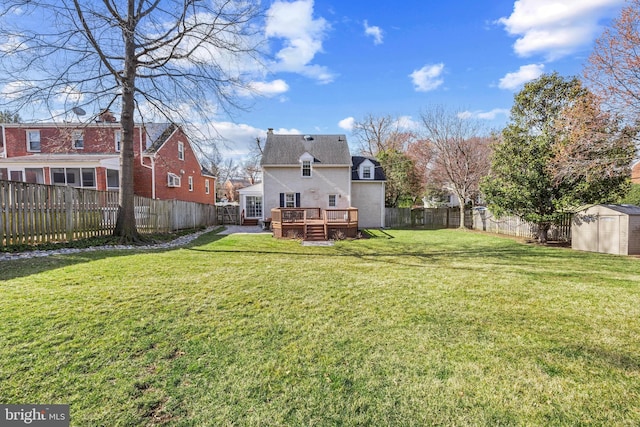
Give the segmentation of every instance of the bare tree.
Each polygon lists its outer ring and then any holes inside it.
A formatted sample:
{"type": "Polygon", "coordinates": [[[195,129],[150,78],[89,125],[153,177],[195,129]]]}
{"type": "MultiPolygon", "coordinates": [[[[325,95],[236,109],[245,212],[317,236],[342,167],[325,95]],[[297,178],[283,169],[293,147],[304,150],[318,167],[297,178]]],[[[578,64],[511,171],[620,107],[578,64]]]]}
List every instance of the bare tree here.
{"type": "Polygon", "coordinates": [[[255,144],[253,145],[248,158],[242,162],[241,169],[243,174],[249,181],[252,185],[259,181],[262,172],[260,164],[263,152],[263,144],[260,138],[256,136],[255,140],[255,144]]]}
{"type": "Polygon", "coordinates": [[[638,71],[640,66],[640,0],[628,0],[628,4],[621,10],[620,14],[595,42],[594,49],[590,56],[584,71],[585,78],[591,83],[593,90],[615,110],[622,114],[631,123],[640,120],[640,75],[638,71]]]}
{"type": "Polygon", "coordinates": [[[581,96],[565,107],[555,124],[558,135],[558,141],[552,148],[552,156],[549,167],[553,175],[554,184],[561,182],[576,182],[585,181],[593,187],[592,193],[605,192],[611,194],[618,192],[625,193],[628,188],[623,183],[628,180],[635,149],[633,139],[638,132],[638,126],[623,126],[621,117],[602,109],[602,102],[599,97],[586,90],[581,96]],[[597,182],[602,182],[600,186],[596,185],[597,182]]]}
{"type": "Polygon", "coordinates": [[[479,185],[482,178],[488,174],[490,167],[490,144],[491,138],[483,135],[483,129],[479,122],[471,119],[461,117],[457,112],[447,110],[441,106],[436,106],[421,112],[421,118],[425,140],[430,141],[432,160],[428,175],[430,183],[439,187],[448,189],[456,195],[460,202],[460,228],[465,228],[465,202],[474,200],[479,192],[479,185]]]}
{"type": "Polygon", "coordinates": [[[389,115],[383,116],[375,116],[370,114],[363,119],[354,123],[352,133],[358,142],[359,146],[359,151],[365,156],[377,156],[379,152],[393,150],[404,152],[408,144],[412,139],[414,135],[410,132],[402,131],[399,124],[399,120],[389,115]]]}
{"type": "Polygon", "coordinates": [[[4,83],[3,93],[7,101],[17,110],[47,108],[53,118],[62,116],[73,107],[88,107],[104,109],[120,106],[122,127],[120,200],[115,235],[126,241],[141,240],[135,225],[133,197],[133,135],[136,112],[143,118],[161,117],[169,121],[182,121],[196,113],[206,118],[217,108],[231,109],[238,106],[237,89],[251,89],[245,80],[248,59],[254,66],[259,62],[259,27],[251,24],[262,14],[257,3],[240,0],[69,0],[5,0],[0,15],[0,39],[5,41],[0,50],[0,83],[4,83]]]}

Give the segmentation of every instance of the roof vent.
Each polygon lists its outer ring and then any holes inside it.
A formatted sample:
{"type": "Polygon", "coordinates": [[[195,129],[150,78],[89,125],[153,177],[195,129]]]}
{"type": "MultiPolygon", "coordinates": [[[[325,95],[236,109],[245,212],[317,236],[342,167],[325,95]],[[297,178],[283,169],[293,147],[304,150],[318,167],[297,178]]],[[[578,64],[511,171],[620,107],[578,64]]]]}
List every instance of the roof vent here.
{"type": "Polygon", "coordinates": [[[313,139],[313,137],[309,135],[305,135],[304,138],[307,141],[312,141],[313,139]]]}

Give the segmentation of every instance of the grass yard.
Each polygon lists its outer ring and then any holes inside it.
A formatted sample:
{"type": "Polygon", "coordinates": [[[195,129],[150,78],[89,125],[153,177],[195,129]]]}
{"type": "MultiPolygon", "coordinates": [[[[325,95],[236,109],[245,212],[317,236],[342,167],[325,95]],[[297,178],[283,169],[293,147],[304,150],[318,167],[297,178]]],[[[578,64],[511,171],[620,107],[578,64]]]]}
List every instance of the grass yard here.
{"type": "Polygon", "coordinates": [[[365,240],[338,242],[334,247],[302,247],[299,242],[276,240],[267,235],[204,235],[184,249],[140,253],[105,251],[0,263],[0,403],[70,403],[73,426],[126,426],[163,424],[181,426],[281,426],[568,425],[640,425],[640,259],[586,253],[523,244],[512,239],[454,230],[425,231],[393,230],[365,240]]]}

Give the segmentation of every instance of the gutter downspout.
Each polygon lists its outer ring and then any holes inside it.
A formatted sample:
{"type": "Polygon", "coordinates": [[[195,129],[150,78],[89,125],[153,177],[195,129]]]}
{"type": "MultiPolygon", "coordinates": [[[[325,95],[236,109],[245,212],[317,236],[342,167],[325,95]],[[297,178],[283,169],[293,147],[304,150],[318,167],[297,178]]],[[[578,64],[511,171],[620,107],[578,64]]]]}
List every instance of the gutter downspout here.
{"type": "Polygon", "coordinates": [[[151,161],[152,181],[152,199],[156,200],[156,185],[155,166],[155,156],[151,156],[153,157],[150,157],[151,161]]]}
{"type": "Polygon", "coordinates": [[[6,140],[6,134],[5,127],[4,125],[0,125],[2,126],[2,141],[3,145],[2,156],[0,156],[0,157],[5,158],[7,158],[7,154],[6,147],[7,147],[6,140]]]}
{"type": "Polygon", "coordinates": [[[155,165],[155,155],[145,155],[143,148],[143,140],[142,136],[144,128],[140,127],[139,137],[140,151],[140,165],[151,170],[152,184],[152,199],[156,199],[156,188],[155,165]],[[148,157],[151,162],[151,166],[146,165],[143,161],[144,157],[148,157]]]}

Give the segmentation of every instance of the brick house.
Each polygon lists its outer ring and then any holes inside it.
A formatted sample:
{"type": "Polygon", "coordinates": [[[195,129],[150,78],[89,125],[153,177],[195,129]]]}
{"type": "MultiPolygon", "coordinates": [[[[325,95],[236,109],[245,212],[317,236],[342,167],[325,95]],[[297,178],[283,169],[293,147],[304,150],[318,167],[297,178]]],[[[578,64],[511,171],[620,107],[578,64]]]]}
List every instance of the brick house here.
{"type": "MultiPolygon", "coordinates": [[[[76,123],[0,124],[0,179],[47,184],[67,185],[100,190],[119,190],[121,125],[113,120],[104,120],[94,123],[76,123]]],[[[203,169],[185,133],[176,124],[149,124],[134,126],[134,191],[136,195],[156,199],[174,199],[209,204],[215,204],[215,180],[211,173],[203,169]]]]}
{"type": "Polygon", "coordinates": [[[636,160],[632,165],[632,172],[631,179],[632,183],[636,184],[640,184],[640,160],[636,160]]]}

